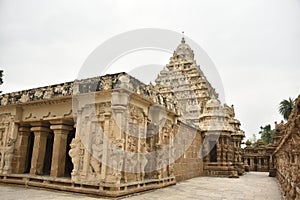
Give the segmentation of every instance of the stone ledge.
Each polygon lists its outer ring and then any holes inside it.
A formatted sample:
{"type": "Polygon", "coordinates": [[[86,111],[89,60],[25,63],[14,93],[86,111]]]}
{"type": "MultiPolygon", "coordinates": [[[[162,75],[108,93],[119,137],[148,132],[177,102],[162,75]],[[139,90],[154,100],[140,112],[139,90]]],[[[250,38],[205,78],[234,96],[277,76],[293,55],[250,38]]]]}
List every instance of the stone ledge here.
{"type": "Polygon", "coordinates": [[[0,183],[24,185],[26,187],[36,187],[62,191],[74,192],[86,194],[90,194],[98,196],[113,197],[118,197],[125,196],[131,194],[165,187],[176,184],[175,177],[171,177],[160,179],[151,179],[140,182],[125,184],[112,185],[108,184],[101,184],[97,185],[76,183],[66,178],[58,178],[39,176],[34,176],[18,174],[9,174],[4,175],[0,174],[0,183]]]}

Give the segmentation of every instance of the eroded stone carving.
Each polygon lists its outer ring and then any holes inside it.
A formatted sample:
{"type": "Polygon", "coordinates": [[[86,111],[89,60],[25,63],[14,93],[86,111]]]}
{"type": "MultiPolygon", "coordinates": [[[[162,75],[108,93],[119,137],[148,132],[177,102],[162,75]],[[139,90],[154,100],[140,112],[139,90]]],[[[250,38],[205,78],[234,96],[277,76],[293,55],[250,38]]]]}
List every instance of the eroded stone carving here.
{"type": "Polygon", "coordinates": [[[72,160],[73,165],[73,169],[72,174],[75,175],[77,174],[79,170],[80,160],[81,153],[80,146],[81,142],[80,144],[80,139],[78,138],[73,138],[71,144],[70,143],[71,150],[70,148],[69,154],[72,160]]]}
{"type": "MultiPolygon", "coordinates": [[[[273,159],[273,164],[276,171],[276,175],[281,185],[284,194],[287,199],[300,199],[300,175],[299,171],[300,161],[300,139],[299,134],[300,126],[299,122],[300,112],[300,94],[295,102],[295,105],[288,120],[285,124],[282,122],[279,124],[275,123],[276,134],[274,138],[274,144],[277,146],[272,156],[274,160],[273,159]]],[[[270,175],[275,176],[274,170],[270,171],[270,175]]]]}
{"type": "Polygon", "coordinates": [[[46,99],[50,99],[52,97],[53,93],[53,89],[49,86],[45,92],[44,93],[43,98],[46,99]]]}
{"type": "Polygon", "coordinates": [[[92,172],[96,173],[96,175],[100,175],[101,169],[101,165],[103,153],[103,141],[100,134],[97,134],[94,139],[92,143],[92,155],[90,159],[90,167],[91,165],[92,172]]]}
{"type": "Polygon", "coordinates": [[[1,105],[7,105],[8,103],[8,95],[4,95],[2,99],[1,100],[1,105]]]}
{"type": "Polygon", "coordinates": [[[23,93],[25,94],[22,94],[21,98],[18,100],[22,103],[24,103],[29,101],[30,99],[28,94],[27,93],[23,93]]]}
{"type": "Polygon", "coordinates": [[[123,150],[124,140],[122,139],[117,139],[113,141],[112,142],[110,146],[109,161],[107,161],[112,163],[112,176],[115,178],[109,181],[111,181],[120,182],[121,178],[121,173],[123,165],[123,157],[124,153],[123,150]]]}
{"type": "Polygon", "coordinates": [[[4,149],[4,161],[3,174],[5,174],[10,173],[12,169],[11,167],[12,161],[14,154],[14,146],[15,140],[11,138],[10,137],[7,143],[7,145],[4,149]]]}

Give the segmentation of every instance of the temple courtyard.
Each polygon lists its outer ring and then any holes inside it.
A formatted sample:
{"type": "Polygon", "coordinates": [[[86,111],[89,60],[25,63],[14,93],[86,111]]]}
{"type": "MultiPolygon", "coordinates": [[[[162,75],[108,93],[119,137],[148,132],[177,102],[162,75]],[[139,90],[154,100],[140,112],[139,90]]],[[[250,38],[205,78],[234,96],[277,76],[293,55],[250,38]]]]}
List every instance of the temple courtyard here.
{"type": "MultiPolygon", "coordinates": [[[[143,199],[143,200],[166,199],[195,199],[230,200],[234,199],[241,200],[280,200],[282,197],[277,179],[272,177],[269,177],[267,172],[249,172],[239,178],[235,178],[205,177],[200,177],[181,182],[176,185],[140,194],[139,194],[124,198],[130,200],[138,200],[143,199]]],[[[1,199],[11,200],[20,199],[41,200],[45,199],[49,200],[53,199],[62,200],[80,199],[84,200],[101,199],[79,194],[32,189],[21,187],[15,187],[4,185],[0,185],[0,189],[1,199]]]]}

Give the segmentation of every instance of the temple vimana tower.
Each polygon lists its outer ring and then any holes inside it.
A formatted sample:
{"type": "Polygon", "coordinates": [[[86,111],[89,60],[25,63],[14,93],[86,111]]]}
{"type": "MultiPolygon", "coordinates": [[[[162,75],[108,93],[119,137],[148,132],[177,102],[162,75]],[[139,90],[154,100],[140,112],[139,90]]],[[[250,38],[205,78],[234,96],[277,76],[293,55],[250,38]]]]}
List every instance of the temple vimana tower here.
{"type": "Polygon", "coordinates": [[[194,58],[194,53],[183,37],[181,42],[176,49],[165,68],[158,75],[154,84],[145,84],[125,73],[109,74],[103,76],[4,94],[0,95],[0,182],[24,185],[45,188],[116,197],[136,192],[168,186],[180,181],[199,176],[214,176],[237,177],[243,174],[245,161],[242,157],[241,142],[245,135],[241,129],[239,120],[235,119],[234,107],[221,103],[217,92],[209,82],[194,58]]]}

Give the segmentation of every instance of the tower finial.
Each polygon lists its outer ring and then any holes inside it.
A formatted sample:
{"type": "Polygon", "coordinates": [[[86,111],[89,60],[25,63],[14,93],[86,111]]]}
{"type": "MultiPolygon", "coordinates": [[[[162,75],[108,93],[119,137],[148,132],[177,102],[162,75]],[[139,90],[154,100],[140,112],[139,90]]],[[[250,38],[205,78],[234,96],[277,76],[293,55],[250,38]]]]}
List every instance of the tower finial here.
{"type": "Polygon", "coordinates": [[[185,43],[184,32],[183,30],[182,32],[182,38],[181,43],[185,43]]]}

